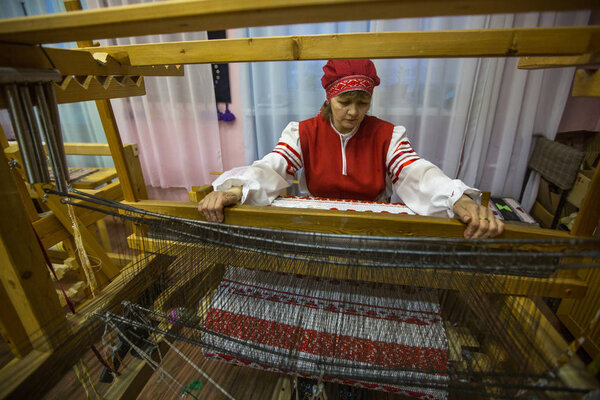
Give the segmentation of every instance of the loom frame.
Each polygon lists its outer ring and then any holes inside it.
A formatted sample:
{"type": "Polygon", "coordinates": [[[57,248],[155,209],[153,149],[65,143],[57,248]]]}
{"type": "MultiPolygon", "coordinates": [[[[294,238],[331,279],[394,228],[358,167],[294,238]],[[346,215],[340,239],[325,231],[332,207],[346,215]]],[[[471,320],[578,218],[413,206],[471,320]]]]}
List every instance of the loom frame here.
{"type": "MultiPolygon", "coordinates": [[[[219,1],[214,0],[174,1],[91,11],[77,11],[79,0],[65,0],[65,6],[74,13],[0,20],[0,66],[46,68],[56,67],[64,75],[87,75],[104,79],[109,76],[182,75],[183,69],[175,65],[211,62],[319,59],[327,59],[339,41],[348,39],[341,35],[277,38],[258,40],[226,40],[218,44],[200,42],[95,48],[90,40],[108,37],[307,22],[316,22],[404,17],[413,17],[600,8],[598,0],[550,1],[437,0],[424,4],[418,0],[286,0],[245,2],[241,0],[219,1]],[[77,40],[82,50],[41,49],[38,44],[77,40]]],[[[32,225],[11,172],[2,161],[0,168],[0,190],[10,207],[0,207],[0,272],[2,279],[0,298],[4,305],[0,318],[1,333],[13,343],[16,359],[0,371],[0,398],[14,398],[25,394],[40,370],[52,368],[60,352],[82,350],[57,346],[50,340],[51,332],[41,331],[42,341],[36,340],[39,327],[45,327],[50,320],[66,324],[64,314],[59,306],[39,248],[35,246],[34,229],[51,238],[65,236],[62,224],[45,222],[44,229],[32,225]],[[8,382],[6,377],[18,373],[20,379],[8,382]]],[[[359,50],[350,56],[359,58],[495,56],[521,57],[519,64],[521,68],[539,68],[563,66],[581,66],[588,68],[598,63],[600,26],[573,29],[545,28],[503,30],[499,32],[462,32],[402,33],[394,35],[351,34],[349,38],[359,50]],[[490,39],[475,51],[466,52],[464,45],[478,35],[485,35],[490,39]],[[425,46],[433,37],[446,39],[452,50],[444,52],[439,46],[425,46]],[[420,39],[428,51],[421,53],[409,52],[406,43],[420,39]],[[388,51],[391,39],[400,44],[388,51]]],[[[227,223],[271,227],[302,227],[329,232],[393,235],[462,236],[462,226],[458,221],[414,216],[377,216],[378,227],[374,228],[372,214],[367,218],[355,212],[303,210],[270,210],[249,206],[237,206],[225,211],[227,223]]],[[[134,174],[128,160],[108,98],[143,94],[138,90],[103,91],[98,88],[69,97],[70,101],[101,99],[96,102],[126,201],[140,208],[176,216],[200,219],[194,202],[160,202],[147,200],[143,178],[134,174]]],[[[600,172],[597,168],[571,236],[590,236],[600,217],[600,182],[600,172]]],[[[576,76],[577,93],[600,95],[598,72],[581,71],[576,76]]],[[[541,229],[507,226],[504,237],[569,237],[565,233],[541,229]]],[[[556,356],[567,345],[544,318],[542,323],[548,326],[546,341],[556,356]]],[[[565,296],[581,297],[586,284],[572,274],[563,278],[573,282],[575,289],[563,288],[565,296]]],[[[133,398],[143,372],[118,392],[118,398],[133,398]]],[[[124,298],[125,293],[110,288],[120,287],[113,283],[103,290],[101,298],[124,298]]],[[[82,310],[93,310],[98,300],[85,305],[82,310]]],[[[575,361],[571,367],[576,371],[583,366],[575,361]]],[[[516,301],[514,297],[507,297],[507,304],[516,301]]],[[[83,331],[75,329],[73,338],[83,331]]],[[[155,275],[150,262],[147,267],[155,275]]],[[[197,193],[190,198],[198,199],[197,193]]]]}

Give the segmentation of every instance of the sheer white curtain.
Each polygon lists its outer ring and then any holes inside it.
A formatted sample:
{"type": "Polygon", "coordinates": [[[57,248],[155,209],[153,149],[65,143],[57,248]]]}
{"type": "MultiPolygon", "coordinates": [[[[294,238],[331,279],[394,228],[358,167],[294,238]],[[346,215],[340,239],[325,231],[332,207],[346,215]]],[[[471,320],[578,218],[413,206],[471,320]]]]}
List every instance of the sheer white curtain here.
{"type": "MultiPolygon", "coordinates": [[[[531,71],[517,70],[517,58],[465,58],[461,59],[414,59],[374,60],[382,83],[374,92],[371,114],[406,127],[413,146],[425,158],[435,163],[449,175],[494,194],[519,197],[534,132],[553,138],[557,130],[573,76],[573,68],[531,71]]],[[[315,115],[324,99],[324,92],[320,85],[323,61],[252,63],[243,68],[244,120],[247,163],[271,151],[281,131],[289,120],[301,120],[315,115]]],[[[241,29],[240,36],[255,36],[357,32],[472,29],[575,25],[587,25],[589,11],[558,13],[533,13],[508,15],[423,18],[330,24],[299,25],[287,27],[241,29]]]]}
{"type": "MultiPolygon", "coordinates": [[[[147,95],[143,96],[111,100],[123,142],[134,142],[139,144],[142,167],[147,185],[163,187],[188,187],[211,182],[210,171],[219,171],[223,170],[213,85],[210,65],[187,65],[185,69],[185,77],[145,77],[145,83],[147,95]]],[[[139,37],[101,40],[102,45],[154,43],[158,42],[207,39],[205,31],[180,34],[156,35],[139,37]]],[[[87,8],[93,8],[143,3],[148,1],[134,0],[87,0],[87,8]]]]}

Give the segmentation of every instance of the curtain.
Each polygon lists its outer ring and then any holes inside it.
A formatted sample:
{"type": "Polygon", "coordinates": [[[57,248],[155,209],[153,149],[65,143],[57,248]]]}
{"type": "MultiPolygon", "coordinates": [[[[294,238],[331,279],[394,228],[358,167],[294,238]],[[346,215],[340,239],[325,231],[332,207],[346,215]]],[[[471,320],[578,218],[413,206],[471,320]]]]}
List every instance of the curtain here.
{"type": "MultiPolygon", "coordinates": [[[[221,152],[211,69],[208,65],[185,65],[185,77],[145,77],[146,95],[142,96],[111,100],[123,142],[137,142],[140,150],[140,159],[146,183],[153,186],[166,187],[187,187],[211,182],[210,171],[223,171],[221,152]]],[[[207,40],[205,31],[179,34],[159,35],[103,40],[99,41],[103,45],[118,45],[190,40],[207,40]]],[[[90,9],[94,8],[134,4],[145,2],[138,0],[88,0],[87,4],[90,9]]]]}
{"type": "MultiPolygon", "coordinates": [[[[146,184],[161,187],[189,187],[213,181],[209,171],[223,171],[221,149],[210,65],[191,65],[185,67],[185,77],[145,77],[146,95],[142,96],[111,100],[116,120],[124,143],[133,142],[139,145],[141,162],[146,184]]],[[[63,137],[66,142],[107,142],[94,102],[83,102],[59,105],[63,137]]],[[[4,18],[23,16],[26,10],[28,15],[43,14],[65,11],[62,0],[27,0],[21,5],[22,0],[9,0],[0,4],[0,15],[4,18]]],[[[206,32],[101,40],[101,45],[129,44],[206,39],[206,32]]],[[[83,161],[81,156],[71,156],[68,160],[69,166],[112,166],[112,160],[108,157],[97,157],[83,161]]],[[[82,2],[84,8],[93,8],[133,4],[146,2],[141,0],[89,0],[82,2]]],[[[0,121],[8,136],[12,131],[7,113],[0,113],[0,121]]],[[[60,45],[62,47],[77,47],[74,43],[60,45]]]]}
{"type": "MultiPolygon", "coordinates": [[[[435,163],[450,177],[458,177],[468,184],[501,196],[519,197],[534,132],[554,139],[575,71],[571,68],[527,71],[517,69],[518,58],[464,58],[459,59],[408,59],[374,60],[382,83],[375,90],[370,113],[395,124],[405,126],[414,148],[425,158],[435,163]]],[[[272,150],[282,130],[290,119],[298,121],[315,115],[326,97],[320,83],[324,61],[301,61],[303,62],[247,63],[242,71],[243,112],[247,163],[263,156],[272,150]]],[[[578,12],[513,14],[505,15],[421,18],[329,24],[307,24],[291,26],[241,29],[237,36],[244,37],[333,33],[504,28],[570,25],[587,25],[589,11],[578,12]]]]}

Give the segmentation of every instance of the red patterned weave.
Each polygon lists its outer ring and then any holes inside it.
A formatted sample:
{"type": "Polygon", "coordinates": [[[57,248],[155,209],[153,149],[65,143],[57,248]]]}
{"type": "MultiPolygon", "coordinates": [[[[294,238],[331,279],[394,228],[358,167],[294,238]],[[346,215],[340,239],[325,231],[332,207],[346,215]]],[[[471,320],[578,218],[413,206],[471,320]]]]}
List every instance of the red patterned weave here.
{"type": "Polygon", "coordinates": [[[353,75],[342,78],[336,81],[329,85],[326,89],[326,96],[328,100],[342,93],[349,91],[364,91],[372,95],[373,91],[375,85],[373,79],[365,76],[357,75],[353,75]]]}
{"type": "Polygon", "coordinates": [[[213,299],[203,326],[204,355],[241,365],[309,377],[321,377],[325,380],[403,394],[422,399],[446,399],[447,393],[443,388],[448,380],[449,357],[447,341],[435,292],[400,286],[314,277],[228,267],[213,299]],[[408,380],[429,381],[441,389],[422,389],[400,384],[376,383],[381,379],[402,382],[408,380]]]}

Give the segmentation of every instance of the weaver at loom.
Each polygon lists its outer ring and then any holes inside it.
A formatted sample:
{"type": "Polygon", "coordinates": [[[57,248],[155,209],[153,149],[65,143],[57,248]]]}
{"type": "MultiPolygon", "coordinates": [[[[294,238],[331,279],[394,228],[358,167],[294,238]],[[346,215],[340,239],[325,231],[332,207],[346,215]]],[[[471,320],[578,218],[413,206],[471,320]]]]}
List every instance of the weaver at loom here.
{"type": "MultiPolygon", "coordinates": [[[[314,378],[317,383],[309,395],[314,399],[326,389],[321,383],[330,381],[429,399],[445,399],[450,391],[513,398],[543,389],[582,393],[590,388],[561,380],[561,367],[570,359],[565,350],[565,362],[548,353],[536,337],[542,317],[523,296],[560,296],[561,291],[552,289],[559,272],[570,268],[597,267],[600,252],[597,240],[574,239],[540,240],[473,240],[362,236],[290,231],[210,223],[159,214],[70,189],[65,175],[56,173],[57,187],[44,183],[44,190],[48,196],[60,195],[64,203],[111,215],[120,220],[126,229],[130,264],[110,287],[135,302],[118,303],[123,297],[102,298],[93,308],[100,319],[87,317],[75,344],[83,346],[103,333],[113,332],[118,340],[103,340],[106,354],[113,353],[109,367],[116,372],[128,350],[145,359],[176,396],[194,395],[150,356],[165,342],[208,382],[225,392],[223,388],[169,341],[173,338],[202,347],[206,355],[241,365],[286,373],[296,377],[314,378]]],[[[74,365],[78,353],[65,350],[73,347],[70,329],[58,330],[51,337],[59,345],[62,365],[74,365]]],[[[27,173],[43,183],[45,178],[32,173],[46,171],[45,158],[33,157],[25,164],[27,173]]],[[[31,128],[21,141],[35,146],[41,132],[31,128]]],[[[48,102],[55,108],[53,98],[39,90],[38,105],[43,112],[48,102]]],[[[57,171],[68,171],[60,153],[50,155],[57,171]]],[[[58,114],[44,113],[44,127],[58,126],[58,114]]],[[[55,373],[49,368],[39,373],[40,380],[55,373]]],[[[55,75],[42,75],[33,82],[52,80],[55,75]]],[[[31,103],[25,102],[22,116],[32,111],[31,103]]]]}
{"type": "MultiPolygon", "coordinates": [[[[457,217],[467,225],[464,236],[468,238],[490,238],[502,233],[504,224],[495,218],[489,209],[476,203],[472,198],[479,199],[480,193],[458,180],[452,180],[433,164],[420,158],[412,148],[406,134],[406,129],[367,115],[374,87],[380,83],[374,64],[369,60],[330,60],[323,68],[324,74],[321,80],[327,99],[316,117],[300,122],[289,122],[272,152],[248,168],[241,168],[224,173],[213,184],[215,190],[202,200],[198,208],[209,221],[223,221],[223,206],[238,203],[265,205],[271,204],[281,191],[290,185],[297,171],[304,168],[301,180],[302,189],[317,197],[370,201],[403,202],[417,214],[457,217]]],[[[290,315],[301,315],[313,322],[304,323],[297,319],[293,327],[331,337],[326,349],[315,342],[301,345],[301,351],[317,359],[321,357],[346,358],[359,356],[351,351],[335,349],[360,337],[364,342],[360,351],[387,352],[387,365],[402,365],[403,353],[428,348],[427,356],[438,360],[432,363],[442,370],[447,362],[447,348],[440,316],[439,302],[432,293],[418,295],[401,287],[367,286],[349,289],[343,281],[330,282],[295,276],[275,277],[260,272],[243,280],[238,269],[228,269],[220,289],[233,295],[226,303],[214,302],[206,324],[225,335],[236,334],[236,326],[253,323],[254,318],[267,319],[277,324],[286,324],[290,315]],[[405,331],[413,330],[418,337],[426,336],[417,332],[425,326],[430,335],[425,341],[414,340],[404,343],[390,333],[395,329],[386,325],[398,323],[385,317],[387,309],[406,313],[402,322],[405,331]],[[374,332],[387,332],[387,346],[378,347],[373,338],[374,332]],[[274,314],[264,313],[261,309],[269,309],[273,297],[276,303],[289,302],[274,314]],[[330,313],[340,314],[340,318],[326,327],[330,313]],[[353,310],[357,303],[369,310],[364,315],[353,310]],[[317,311],[312,311],[314,301],[328,304],[317,311]],[[258,299],[247,302],[248,296],[258,299]]],[[[300,382],[306,398],[315,391],[308,382],[300,382]]],[[[233,349],[239,354],[244,345],[233,343],[233,349]]],[[[442,392],[432,391],[428,396],[440,397],[442,392]]],[[[246,337],[247,341],[257,344],[257,340],[246,337]]],[[[266,354],[263,363],[270,364],[266,354]]],[[[315,365],[310,369],[317,376],[315,365]]],[[[422,358],[423,365],[430,364],[422,358]]],[[[413,391],[419,396],[424,392],[413,391]]],[[[344,398],[355,398],[348,394],[344,398]]]]}
{"type": "Polygon", "coordinates": [[[401,201],[417,214],[426,215],[457,217],[466,224],[465,238],[484,238],[493,237],[503,232],[503,223],[495,218],[489,208],[478,205],[473,199],[479,199],[481,193],[469,187],[459,180],[451,180],[437,167],[418,156],[411,147],[404,126],[396,126],[372,116],[367,116],[374,88],[380,83],[374,64],[369,60],[330,60],[323,68],[324,74],[321,80],[327,99],[316,117],[300,122],[290,122],[283,132],[276,147],[272,152],[248,168],[237,168],[222,175],[214,183],[214,190],[199,204],[199,209],[209,221],[223,221],[223,206],[237,203],[263,205],[270,205],[283,189],[290,186],[297,171],[304,168],[301,180],[301,190],[315,197],[394,202],[401,201]]]}

